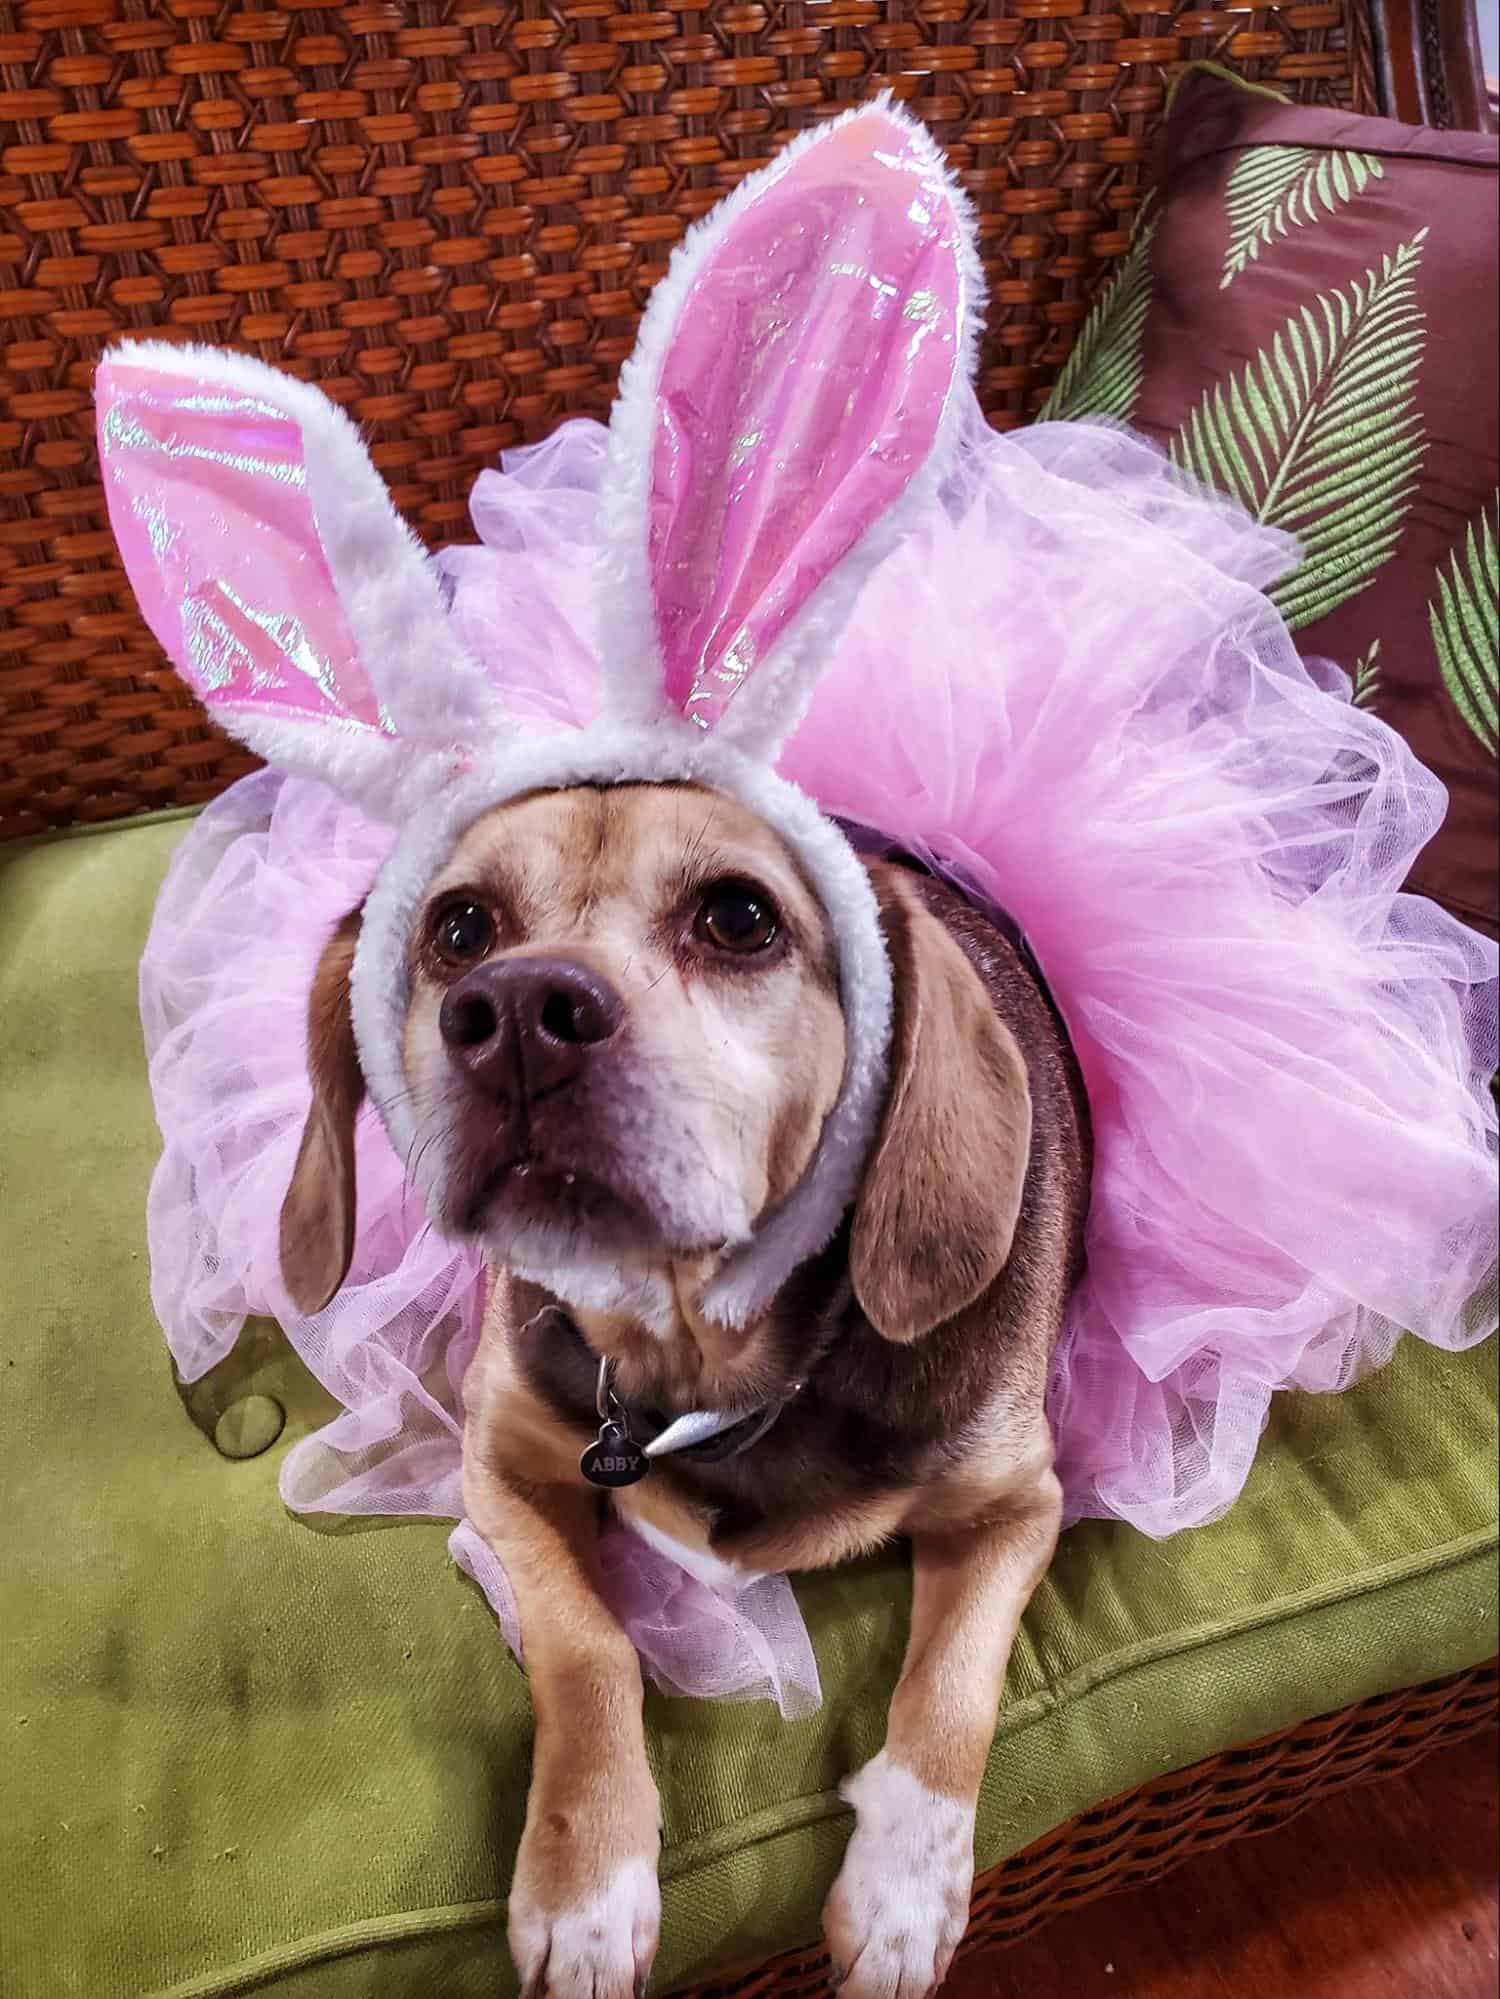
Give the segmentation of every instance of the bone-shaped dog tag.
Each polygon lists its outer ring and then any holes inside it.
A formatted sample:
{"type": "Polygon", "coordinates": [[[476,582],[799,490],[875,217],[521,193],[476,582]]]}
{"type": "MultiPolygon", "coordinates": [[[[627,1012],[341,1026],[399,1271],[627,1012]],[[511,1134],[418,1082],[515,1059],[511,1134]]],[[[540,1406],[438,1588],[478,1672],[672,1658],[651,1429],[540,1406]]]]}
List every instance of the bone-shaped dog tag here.
{"type": "Polygon", "coordinates": [[[615,1489],[632,1485],[644,1477],[649,1468],[649,1462],[643,1450],[633,1441],[624,1425],[616,1420],[607,1420],[601,1427],[598,1437],[581,1455],[580,1470],[587,1481],[602,1488],[615,1489]]]}

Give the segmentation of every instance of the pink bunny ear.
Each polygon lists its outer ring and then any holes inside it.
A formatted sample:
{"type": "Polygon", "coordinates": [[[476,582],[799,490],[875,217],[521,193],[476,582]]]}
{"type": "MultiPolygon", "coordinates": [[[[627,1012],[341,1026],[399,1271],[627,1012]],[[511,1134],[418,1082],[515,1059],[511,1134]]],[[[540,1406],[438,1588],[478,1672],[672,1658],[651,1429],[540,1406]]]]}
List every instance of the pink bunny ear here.
{"type": "Polygon", "coordinates": [[[352,425],[320,392],[244,356],[210,349],[144,343],[113,349],[100,364],[95,385],[100,455],[112,525],[145,619],[175,665],[222,725],[277,765],[332,783],[376,812],[391,810],[395,791],[416,760],[494,724],[493,699],[449,630],[442,593],[423,552],[401,520],[352,425]]]}
{"type": "Polygon", "coordinates": [[[605,551],[601,632],[610,702],[618,715],[645,722],[666,708],[767,755],[795,723],[867,572],[900,533],[902,502],[932,490],[977,338],[977,269],[966,206],[927,130],[883,102],[825,126],[739,188],[689,237],[651,301],[611,424],[611,472],[601,522],[605,551]]]}

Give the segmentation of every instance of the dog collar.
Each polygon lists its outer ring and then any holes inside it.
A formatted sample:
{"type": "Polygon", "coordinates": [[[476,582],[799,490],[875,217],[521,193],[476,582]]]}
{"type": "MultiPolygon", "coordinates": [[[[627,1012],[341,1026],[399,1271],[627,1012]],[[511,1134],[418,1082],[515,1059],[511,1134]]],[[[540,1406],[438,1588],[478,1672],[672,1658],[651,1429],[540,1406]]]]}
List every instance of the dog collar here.
{"type": "Polygon", "coordinates": [[[611,1490],[637,1482],[647,1474],[653,1459],[671,1455],[693,1463],[718,1464],[739,1456],[763,1438],[806,1385],[805,1379],[794,1380],[780,1397],[772,1398],[743,1414],[697,1409],[669,1419],[652,1410],[633,1407],[622,1400],[613,1386],[613,1365],[608,1355],[600,1357],[596,1388],[596,1409],[600,1423],[599,1433],[580,1458],[580,1469],[588,1482],[611,1490]]]}

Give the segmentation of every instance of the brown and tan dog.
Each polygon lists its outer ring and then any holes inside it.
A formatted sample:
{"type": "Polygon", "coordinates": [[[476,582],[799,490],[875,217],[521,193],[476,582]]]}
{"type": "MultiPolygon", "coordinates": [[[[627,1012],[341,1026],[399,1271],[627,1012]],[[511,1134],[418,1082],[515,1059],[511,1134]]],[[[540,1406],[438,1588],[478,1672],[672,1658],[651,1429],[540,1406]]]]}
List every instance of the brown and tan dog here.
{"type": "MultiPolygon", "coordinates": [[[[1027,962],[1000,930],[935,878],[884,861],[870,862],[895,973],[896,1011],[888,1100],[858,1198],[832,1246],[798,1270],[759,1325],[733,1335],[703,1318],[696,1303],[719,1255],[799,1181],[840,1087],[845,1051],[834,954],[824,914],[783,840],[740,805],[688,786],[625,785],[539,794],[491,811],[464,836],[434,883],[412,933],[404,1063],[440,1227],[482,1241],[497,1267],[481,1344],[465,1383],[465,1493],[469,1516],[504,1564],[518,1603],[537,1722],[532,1789],[508,1907],[510,1942],[526,1991],[556,1999],[629,1999],[649,1974],[658,1931],[658,1801],[646,1759],[638,1657],[599,1591],[596,1542],[603,1498],[581,1477],[579,1455],[595,1434],[599,1357],[611,1358],[614,1390],[647,1438],[688,1408],[746,1413],[741,1432],[665,1458],[612,1502],[651,1540],[707,1579],[835,1564],[898,1534],[912,1538],[915,1574],[911,1634],[882,1752],[845,1786],[857,1823],[824,1923],[847,1999],[922,1999],[943,1977],[968,1915],[975,1805],[1017,1622],[1054,1549],[1061,1506],[1043,1400],[1050,1351],[1081,1263],[1090,1151],[1082,1084],[1066,1037],[1027,962]],[[573,1267],[614,1272],[604,1307],[582,1311],[512,1273],[573,1267]]],[[[353,1122],[363,1091],[348,1007],[358,912],[329,941],[310,1002],[311,1111],[283,1217],[284,1276],[299,1303],[321,1305],[345,1276],[354,1233],[353,1122]]]]}

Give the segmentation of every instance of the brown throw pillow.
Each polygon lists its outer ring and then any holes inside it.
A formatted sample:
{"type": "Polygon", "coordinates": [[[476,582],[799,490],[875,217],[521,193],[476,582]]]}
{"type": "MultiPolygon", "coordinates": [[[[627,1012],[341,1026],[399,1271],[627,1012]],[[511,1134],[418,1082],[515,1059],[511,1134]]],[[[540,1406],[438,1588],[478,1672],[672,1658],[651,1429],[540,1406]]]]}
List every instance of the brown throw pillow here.
{"type": "Polygon", "coordinates": [[[1450,788],[1449,819],[1414,868],[1410,883],[1493,935],[1500,931],[1497,855],[1496,602],[1500,420],[1497,416],[1497,224],[1500,166],[1495,137],[1429,130],[1288,103],[1218,72],[1195,69],[1183,78],[1162,131],[1155,185],[1122,272],[1085,327],[1043,415],[1118,417],[1164,443],[1183,467],[1234,494],[1257,516],[1296,533],[1305,549],[1301,567],[1273,591],[1305,654],[1334,658],[1354,676],[1357,698],[1392,723],[1450,788]]]}

